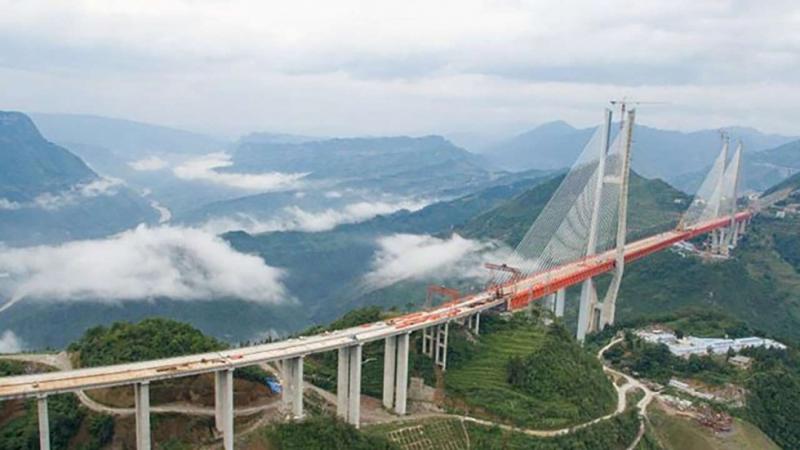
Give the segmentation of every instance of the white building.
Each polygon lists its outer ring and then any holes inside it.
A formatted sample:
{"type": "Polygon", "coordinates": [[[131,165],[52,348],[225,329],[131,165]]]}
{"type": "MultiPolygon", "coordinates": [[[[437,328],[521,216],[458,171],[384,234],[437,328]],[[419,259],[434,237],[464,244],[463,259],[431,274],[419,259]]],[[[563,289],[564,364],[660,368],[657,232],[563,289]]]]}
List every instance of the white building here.
{"type": "Polygon", "coordinates": [[[641,338],[648,342],[666,344],[671,352],[677,356],[686,357],[693,354],[703,355],[704,354],[726,354],[731,348],[735,353],[749,347],[760,347],[782,349],[787,348],[784,344],[770,339],[758,337],[748,337],[736,339],[712,338],[701,338],[689,336],[679,340],[672,332],[658,330],[651,331],[637,331],[636,334],[641,338]]]}

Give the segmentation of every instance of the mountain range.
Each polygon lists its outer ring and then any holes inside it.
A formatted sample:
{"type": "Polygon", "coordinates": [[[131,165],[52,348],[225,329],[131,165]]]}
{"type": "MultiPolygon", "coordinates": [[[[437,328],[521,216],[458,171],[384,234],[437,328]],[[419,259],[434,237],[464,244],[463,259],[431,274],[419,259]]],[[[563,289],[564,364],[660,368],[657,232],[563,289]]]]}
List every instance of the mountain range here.
{"type": "MultiPolygon", "coordinates": [[[[778,175],[788,176],[790,171],[800,166],[800,152],[783,149],[797,149],[800,144],[799,138],[763,133],[747,127],[729,127],[722,130],[702,130],[688,133],[637,125],[634,134],[632,163],[634,169],[644,176],[650,178],[661,178],[688,192],[694,192],[721,148],[720,131],[724,131],[735,140],[741,140],[745,149],[745,159],[754,165],[752,171],[745,170],[745,187],[754,190],[762,190],[775,182],[778,175]],[[762,152],[769,149],[774,151],[762,152]]],[[[510,170],[519,170],[531,168],[546,169],[562,168],[571,166],[596,128],[576,128],[562,121],[544,124],[485,150],[484,154],[488,160],[503,168],[510,170]]]]}
{"type": "Polygon", "coordinates": [[[158,217],[157,211],[151,207],[149,202],[117,180],[101,177],[87,166],[81,159],[66,149],[44,139],[30,119],[23,114],[14,112],[0,112],[0,240],[7,245],[28,245],[61,242],[74,239],[100,237],[130,228],[140,223],[155,222],[158,217]]]}

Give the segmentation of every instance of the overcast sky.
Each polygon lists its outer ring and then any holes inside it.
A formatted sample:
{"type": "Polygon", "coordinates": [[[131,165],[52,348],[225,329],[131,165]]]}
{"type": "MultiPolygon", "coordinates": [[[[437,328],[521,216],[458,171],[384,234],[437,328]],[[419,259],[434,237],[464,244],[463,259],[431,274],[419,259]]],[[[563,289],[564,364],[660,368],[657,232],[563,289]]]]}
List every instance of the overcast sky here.
{"type": "Polygon", "coordinates": [[[800,3],[796,0],[742,1],[701,0],[627,1],[399,1],[227,1],[179,0],[81,1],[0,0],[0,109],[97,114],[165,124],[199,131],[235,134],[254,130],[327,135],[504,132],[559,118],[583,127],[597,122],[606,100],[624,96],[670,104],[639,107],[641,123],[686,130],[737,124],[785,134],[800,134],[800,3]]]}

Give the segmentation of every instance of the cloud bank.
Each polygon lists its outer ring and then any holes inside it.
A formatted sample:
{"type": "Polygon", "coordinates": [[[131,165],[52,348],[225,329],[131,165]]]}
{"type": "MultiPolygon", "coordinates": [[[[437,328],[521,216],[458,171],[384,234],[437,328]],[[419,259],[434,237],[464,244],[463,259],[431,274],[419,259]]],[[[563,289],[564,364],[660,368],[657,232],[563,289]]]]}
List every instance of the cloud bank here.
{"type": "Polygon", "coordinates": [[[501,262],[507,260],[511,250],[497,245],[497,244],[466,239],[455,233],[447,240],[427,235],[395,234],[377,239],[379,248],[372,263],[372,270],[363,277],[363,286],[369,290],[379,289],[406,280],[442,280],[450,278],[466,278],[479,279],[488,277],[489,273],[482,267],[485,261],[501,262]]]}
{"type": "Polygon", "coordinates": [[[129,167],[137,171],[156,171],[164,169],[168,167],[168,162],[157,156],[152,156],[150,157],[134,161],[128,163],[129,167]]]}
{"type": "Polygon", "coordinates": [[[275,231],[297,231],[318,232],[332,229],[341,224],[357,223],[371,219],[379,215],[389,214],[402,210],[417,211],[431,203],[425,200],[403,200],[399,201],[357,202],[346,205],[341,209],[327,209],[320,211],[308,211],[296,206],[290,206],[283,209],[276,218],[265,220],[246,214],[239,214],[229,217],[215,218],[208,221],[203,225],[203,229],[216,234],[237,230],[242,230],[251,234],[256,234],[275,231]]]}
{"type": "Polygon", "coordinates": [[[48,192],[43,193],[37,196],[31,202],[15,202],[4,198],[0,198],[0,210],[16,210],[28,208],[35,208],[53,211],[79,203],[82,199],[103,196],[114,196],[119,192],[119,188],[125,184],[122,180],[113,178],[99,178],[88,182],[75,185],[68,189],[54,193],[48,192]]]}
{"type": "Polygon", "coordinates": [[[204,231],[187,228],[165,226],[153,228],[143,225],[103,240],[74,241],[62,245],[4,249],[0,254],[0,273],[4,272],[10,275],[0,281],[3,293],[13,299],[0,308],[0,312],[21,299],[57,301],[93,301],[110,302],[167,297],[174,300],[205,300],[234,298],[261,303],[277,303],[290,298],[282,282],[285,271],[266,265],[260,257],[237,252],[221,239],[204,231]]]}
{"type": "Polygon", "coordinates": [[[215,169],[233,166],[231,155],[219,152],[210,154],[184,162],[173,170],[174,174],[179,178],[187,180],[199,180],[243,190],[266,192],[284,190],[298,187],[300,179],[304,178],[309,173],[289,173],[273,172],[258,174],[249,174],[229,172],[220,172],[215,169]]]}
{"type": "Polygon", "coordinates": [[[345,0],[330,2],[299,0],[290,2],[183,0],[148,2],[70,2],[1,0],[0,82],[14,88],[0,91],[0,102],[9,109],[83,111],[107,115],[124,114],[141,120],[237,134],[266,127],[299,134],[402,134],[501,128],[562,118],[582,127],[598,123],[598,111],[610,98],[627,97],[671,102],[669,106],[647,108],[647,122],[656,126],[689,130],[741,123],[796,134],[800,60],[800,11],[796,0],[750,1],[691,0],[575,2],[450,0],[401,2],[345,0]]]}

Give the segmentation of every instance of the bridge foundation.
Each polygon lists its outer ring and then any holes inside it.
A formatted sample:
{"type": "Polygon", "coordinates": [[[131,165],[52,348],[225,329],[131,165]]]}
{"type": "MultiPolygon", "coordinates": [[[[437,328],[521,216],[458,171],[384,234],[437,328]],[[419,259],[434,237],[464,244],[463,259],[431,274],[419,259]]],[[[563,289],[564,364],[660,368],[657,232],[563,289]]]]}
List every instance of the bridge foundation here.
{"type": "Polygon", "coordinates": [[[41,450],[50,450],[50,440],[49,423],[48,404],[46,395],[38,396],[37,398],[38,425],[39,431],[39,441],[41,450]]]}
{"type": "Polygon", "coordinates": [[[136,446],[137,450],[150,450],[151,446],[150,412],[149,389],[149,382],[134,383],[135,411],[136,437],[136,446]]]}
{"type": "Polygon", "coordinates": [[[339,348],[338,353],[337,392],[337,415],[357,428],[360,426],[360,410],[361,376],[362,348],[361,344],[339,348]]]}
{"type": "Polygon", "coordinates": [[[394,409],[394,412],[400,415],[406,414],[407,398],[408,374],[409,334],[405,333],[400,335],[388,337],[385,341],[384,364],[383,397],[383,406],[388,409],[394,409]]]}

